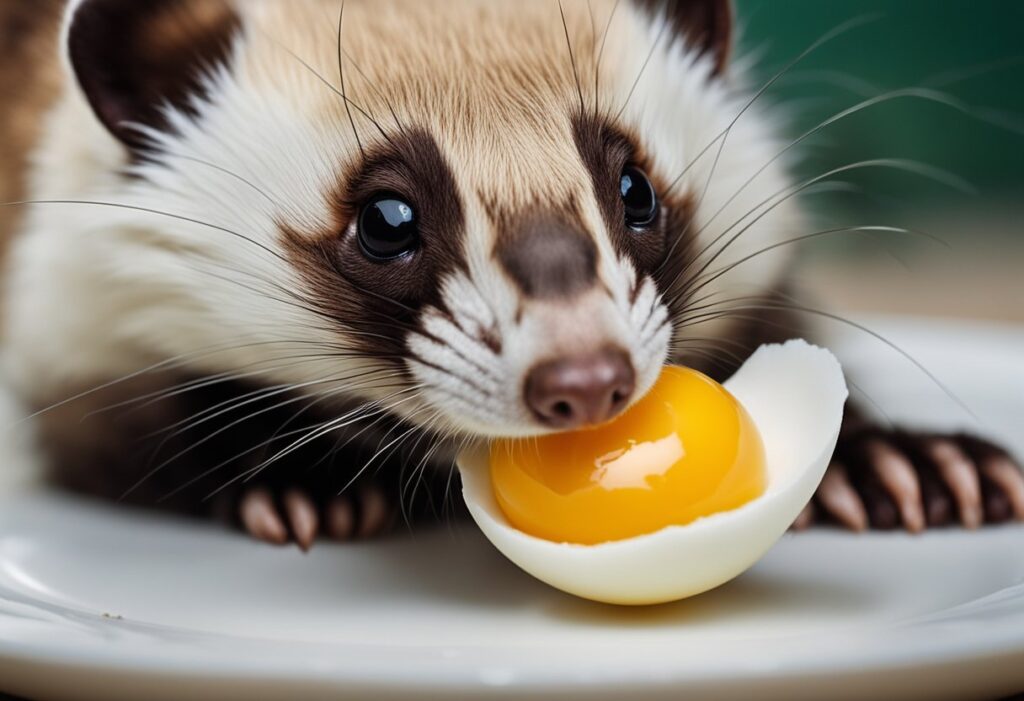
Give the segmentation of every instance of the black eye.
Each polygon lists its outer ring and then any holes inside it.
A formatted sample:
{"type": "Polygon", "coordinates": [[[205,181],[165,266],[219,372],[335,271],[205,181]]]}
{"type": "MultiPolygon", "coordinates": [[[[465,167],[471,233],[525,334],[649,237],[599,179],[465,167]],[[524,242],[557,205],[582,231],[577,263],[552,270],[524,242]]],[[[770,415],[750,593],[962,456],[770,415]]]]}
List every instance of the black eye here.
{"type": "Polygon", "coordinates": [[[624,169],[620,182],[620,190],[625,210],[625,221],[631,227],[639,229],[649,226],[657,217],[659,207],[657,197],[654,188],[645,174],[637,168],[631,166],[624,169]]]}
{"type": "Polygon", "coordinates": [[[419,242],[418,229],[414,210],[408,203],[392,195],[380,195],[364,206],[360,214],[358,224],[358,239],[363,252],[370,258],[381,261],[397,258],[415,250],[419,242]]]}

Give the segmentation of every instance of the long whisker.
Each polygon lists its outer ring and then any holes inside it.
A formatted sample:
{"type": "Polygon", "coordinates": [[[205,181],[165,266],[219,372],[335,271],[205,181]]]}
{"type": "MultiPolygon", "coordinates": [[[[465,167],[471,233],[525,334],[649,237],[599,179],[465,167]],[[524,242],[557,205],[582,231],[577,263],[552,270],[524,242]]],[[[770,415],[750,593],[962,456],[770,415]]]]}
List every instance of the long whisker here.
{"type": "MultiPolygon", "coordinates": [[[[447,438],[436,441],[429,451],[419,462],[414,469],[408,483],[413,485],[412,491],[408,498],[409,511],[415,504],[416,498],[419,488],[422,486],[427,469],[430,464],[430,460],[440,447],[447,444],[447,438]]],[[[402,490],[400,500],[402,504],[403,515],[407,510],[405,507],[405,497],[407,487],[402,490]]],[[[434,501],[430,499],[428,493],[428,503],[435,516],[438,516],[434,501]]]]}
{"type": "Polygon", "coordinates": [[[363,80],[386,105],[396,125],[402,132],[407,134],[408,132],[404,124],[399,118],[391,101],[381,90],[375,83],[370,80],[358,64],[347,51],[344,51],[344,56],[352,65],[363,80]]]}
{"type": "Polygon", "coordinates": [[[199,164],[225,174],[244,184],[261,196],[269,203],[278,209],[283,209],[280,203],[262,188],[258,186],[250,180],[224,167],[202,159],[170,151],[161,151],[162,155],[170,158],[199,164]]]}
{"type": "Polygon", "coordinates": [[[394,144],[387,132],[372,116],[368,111],[333,84],[326,78],[307,61],[288,47],[270,37],[272,41],[281,49],[287,53],[318,80],[326,88],[343,101],[349,119],[361,153],[365,160],[365,152],[355,127],[351,109],[355,109],[359,114],[372,123],[384,139],[390,143],[394,144]]]}
{"type": "MultiPolygon", "coordinates": [[[[851,389],[859,394],[870,404],[874,407],[890,426],[894,425],[892,420],[873,397],[850,379],[846,378],[847,383],[851,389]]],[[[744,316],[737,316],[741,319],[800,335],[801,330],[792,325],[764,319],[760,317],[744,316]]],[[[731,344],[741,349],[745,357],[752,349],[741,343],[732,340],[731,344]]],[[[740,367],[743,363],[744,358],[734,358],[734,368],[726,368],[731,369],[740,367]]],[[[710,339],[717,343],[730,339],[710,339]]],[[[679,340],[683,342],[688,341],[688,337],[679,340]]]]}
{"type": "MultiPolygon", "coordinates": [[[[854,29],[877,20],[881,15],[863,15],[843,23],[821,36],[770,78],[751,96],[726,127],[708,142],[668,185],[665,195],[670,195],[679,185],[688,172],[717,144],[719,144],[714,160],[703,188],[701,202],[708,191],[726,142],[732,130],[747,111],[782,78],[820,47],[854,29]]],[[[672,257],[677,247],[688,235],[692,226],[692,220],[687,222],[682,232],[675,237],[663,262],[658,267],[656,272],[660,272],[672,257]]]]}
{"type": "MultiPolygon", "coordinates": [[[[230,486],[240,481],[247,481],[270,465],[294,451],[328,433],[362,421],[376,413],[384,413],[395,407],[379,406],[389,398],[403,392],[397,392],[381,400],[364,404],[340,417],[270,439],[262,444],[246,450],[242,454],[248,454],[261,447],[267,446],[279,438],[303,433],[303,438],[298,439],[271,457],[262,461],[254,467],[243,471],[226,481],[204,497],[203,501],[208,501],[230,486]]],[[[236,458],[232,458],[221,463],[194,480],[193,483],[202,477],[231,463],[236,458]]],[[[407,388],[401,391],[408,392],[413,388],[407,388]]]]}
{"type": "Polygon", "coordinates": [[[558,5],[571,65],[572,70],[579,99],[580,114],[583,114],[585,107],[583,93],[573,47],[570,37],[563,6],[561,0],[558,0],[558,5]]]}
{"type": "Polygon", "coordinates": [[[973,78],[1006,68],[1020,66],[1024,61],[1024,56],[1015,56],[999,59],[989,62],[957,69],[937,74],[925,79],[921,84],[923,87],[936,89],[963,82],[973,78]]]}
{"type": "Polygon", "coordinates": [[[618,121],[624,113],[651,61],[654,54],[665,35],[670,25],[670,22],[667,17],[663,18],[662,25],[657,34],[641,66],[622,105],[615,116],[615,120],[618,121]]]}
{"type": "MultiPolygon", "coordinates": [[[[377,450],[355,474],[343,485],[338,494],[342,494],[354,484],[376,460],[382,456],[391,447],[399,444],[409,436],[417,433],[422,430],[418,425],[413,425],[407,429],[396,438],[392,440],[383,446],[379,446],[377,450]]],[[[391,431],[384,436],[390,435],[391,431]]]]}
{"type": "Polygon", "coordinates": [[[94,206],[147,213],[197,225],[231,235],[253,245],[283,262],[288,262],[281,254],[261,243],[236,231],[227,228],[190,217],[145,207],[128,204],[88,200],[64,199],[40,200],[25,200],[0,203],[0,208],[23,206],[52,205],[87,206],[94,206]]]}
{"type": "MultiPolygon", "coordinates": [[[[384,379],[393,377],[397,374],[385,368],[378,368],[371,370],[347,375],[316,379],[300,383],[281,384],[248,392],[240,396],[220,402],[194,415],[151,433],[142,438],[149,438],[172,431],[153,452],[158,452],[167,441],[186,432],[194,430],[204,424],[257,402],[281,395],[327,384],[336,385],[374,377],[385,372],[389,373],[384,379]]],[[[331,390],[316,393],[321,397],[333,396],[341,392],[358,390],[369,384],[365,382],[347,384],[336,391],[331,390]]],[[[260,415],[262,411],[247,415],[247,419],[260,415]]],[[[281,405],[274,405],[271,409],[281,405]]]]}
{"type": "Polygon", "coordinates": [[[366,154],[351,111],[350,103],[347,96],[344,74],[344,66],[342,45],[343,27],[345,4],[344,0],[342,0],[337,25],[337,57],[340,87],[340,91],[351,127],[359,149],[364,161],[366,160],[366,154]]]}
{"type": "MultiPolygon", "coordinates": [[[[747,179],[719,208],[705,223],[705,227],[719,216],[751,183],[780,158],[807,139],[833,124],[874,106],[900,99],[920,99],[950,107],[967,115],[977,117],[973,108],[958,100],[932,90],[917,88],[905,88],[867,99],[826,119],[796,138],[779,151],[747,179]]],[[[973,193],[974,188],[961,179],[955,178],[957,186],[973,193]]],[[[952,175],[949,182],[953,182],[952,175]]]]}
{"type": "Polygon", "coordinates": [[[695,157],[676,177],[669,185],[667,192],[671,192],[686,174],[718,141],[727,137],[731,130],[739,120],[774,84],[808,56],[827,43],[854,29],[878,20],[881,14],[871,14],[854,18],[841,24],[823,35],[800,53],[767,81],[744,105],[726,127],[713,138],[698,153],[695,157]]]}
{"type": "Polygon", "coordinates": [[[797,85],[805,83],[824,83],[842,89],[859,97],[866,98],[876,95],[884,91],[884,89],[857,76],[840,71],[821,69],[809,69],[787,75],[783,82],[788,85],[797,85]]]}
{"type": "MultiPolygon", "coordinates": [[[[765,302],[762,297],[758,297],[759,302],[742,305],[723,312],[716,316],[711,316],[695,323],[701,323],[716,318],[739,317],[736,312],[792,311],[816,316],[843,324],[867,334],[884,344],[910,362],[966,413],[976,421],[979,419],[972,409],[919,361],[903,348],[879,333],[862,324],[853,321],[837,314],[795,303],[779,301],[765,302]]],[[[752,321],[763,322],[762,317],[748,317],[752,321]]],[[[687,326],[693,326],[692,322],[687,326]]]]}
{"type": "Polygon", "coordinates": [[[898,227],[875,225],[855,226],[840,227],[818,231],[791,238],[769,245],[749,254],[726,266],[710,273],[706,279],[696,278],[694,287],[688,293],[693,294],[699,291],[739,266],[761,255],[780,248],[793,245],[813,239],[843,233],[892,233],[919,236],[928,240],[948,247],[948,243],[942,239],[926,232],[898,227]]]}
{"type": "MultiPolygon", "coordinates": [[[[889,168],[906,171],[929,178],[958,189],[971,188],[968,184],[949,172],[924,164],[913,161],[898,159],[871,159],[838,167],[797,184],[787,186],[767,197],[704,246],[679,272],[677,279],[685,276],[691,266],[699,261],[734,228],[759,209],[765,208],[726,241],[701,265],[693,279],[700,277],[734,242],[777,207],[793,197],[826,179],[844,172],[866,168],[889,168]]],[[[707,224],[699,230],[706,228],[707,224]]]]}
{"type": "Polygon", "coordinates": [[[594,86],[594,111],[596,114],[599,110],[600,82],[600,72],[607,39],[613,19],[618,9],[619,4],[621,0],[615,0],[604,29],[600,44],[600,48],[595,63],[594,86]]]}
{"type": "MultiPolygon", "coordinates": [[[[435,410],[422,422],[424,429],[417,438],[409,450],[411,455],[417,454],[424,439],[429,436],[433,441],[431,446],[423,453],[421,458],[412,471],[412,475],[416,475],[418,471],[426,469],[433,457],[441,447],[448,444],[451,433],[449,429],[442,433],[438,433],[438,425],[440,421],[441,414],[440,410],[435,410]]],[[[399,498],[400,508],[405,524],[410,527],[410,509],[406,509],[405,496],[407,489],[404,485],[400,490],[399,498]]],[[[408,506],[412,507],[415,497],[415,490],[408,506]]]]}
{"type": "MultiPolygon", "coordinates": [[[[212,474],[245,456],[267,448],[275,442],[306,433],[324,424],[317,424],[301,427],[284,433],[285,428],[314,406],[324,398],[323,396],[315,396],[312,400],[289,418],[286,422],[279,427],[271,437],[243,450],[202,472],[162,497],[161,501],[170,498],[212,474]]],[[[357,416],[356,421],[362,420],[366,417],[358,417],[359,412],[364,411],[369,404],[358,406],[345,416],[357,416]]],[[[212,493],[207,498],[213,497],[212,493]]]]}
{"type": "Polygon", "coordinates": [[[308,431],[310,427],[302,427],[291,431],[276,435],[271,439],[248,447],[215,465],[194,476],[160,497],[158,504],[174,497],[209,476],[219,471],[228,465],[246,456],[264,448],[274,441],[286,439],[308,431]]]}
{"type": "MultiPolygon", "coordinates": [[[[336,419],[327,422],[301,439],[292,443],[255,467],[245,472],[226,483],[206,497],[207,500],[237,481],[242,480],[248,481],[254,476],[271,464],[326,434],[361,420],[366,417],[355,419],[351,418],[352,412],[336,419]]],[[[369,406],[378,405],[392,397],[419,391],[419,387],[407,387],[383,399],[370,403],[369,406]]],[[[393,411],[399,404],[416,399],[418,395],[414,394],[390,406],[372,410],[383,412],[393,411]]]]}
{"type": "MultiPolygon", "coordinates": [[[[170,498],[212,474],[219,471],[228,465],[248,455],[267,448],[275,442],[303,434],[307,434],[311,430],[322,424],[315,424],[311,426],[305,426],[285,432],[284,428],[317,403],[318,398],[313,398],[310,402],[293,415],[269,438],[247,448],[226,459],[192,478],[162,497],[163,500],[170,498]]],[[[358,407],[354,412],[360,411],[363,407],[358,407]]]]}
{"type": "Polygon", "coordinates": [[[12,429],[49,412],[94,394],[149,374],[176,369],[184,366],[196,359],[215,354],[225,350],[278,343],[294,343],[290,339],[281,341],[263,341],[252,344],[239,344],[232,342],[227,342],[206,347],[187,353],[177,355],[123,375],[117,378],[96,385],[26,415],[9,425],[7,429],[12,429]]]}
{"type": "MultiPolygon", "coordinates": [[[[175,461],[219,436],[243,423],[270,412],[300,401],[309,400],[306,396],[300,395],[252,412],[221,427],[194,441],[150,470],[124,493],[123,498],[129,495],[146,481],[175,461]]],[[[359,384],[318,393],[317,402],[331,396],[359,389],[359,384]]],[[[186,431],[189,427],[178,430],[167,436],[157,445],[153,452],[154,458],[170,440],[186,431]]],[[[213,416],[209,416],[198,423],[203,423],[233,410],[233,407],[228,409],[216,412],[213,416]]],[[[301,385],[297,385],[295,389],[301,389],[314,383],[305,383],[301,385]]]]}

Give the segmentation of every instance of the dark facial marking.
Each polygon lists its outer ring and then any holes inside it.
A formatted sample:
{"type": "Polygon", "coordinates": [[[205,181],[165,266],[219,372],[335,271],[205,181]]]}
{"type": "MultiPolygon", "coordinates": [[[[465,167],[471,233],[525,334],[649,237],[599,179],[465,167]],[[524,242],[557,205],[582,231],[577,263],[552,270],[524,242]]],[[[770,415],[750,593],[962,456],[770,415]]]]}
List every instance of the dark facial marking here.
{"type": "Polygon", "coordinates": [[[665,255],[687,254],[687,249],[681,243],[673,247],[670,240],[686,229],[685,223],[690,213],[685,197],[673,196],[667,185],[657,176],[636,140],[601,116],[584,115],[576,118],[574,124],[574,136],[581,158],[591,177],[594,194],[612,240],[620,254],[631,259],[640,274],[652,274],[664,265],[665,255]],[[633,166],[646,174],[660,203],[656,217],[644,227],[630,227],[622,190],[622,177],[633,166]]]}
{"type": "Polygon", "coordinates": [[[716,74],[721,73],[727,64],[731,49],[731,40],[733,17],[731,0],[634,0],[637,5],[653,14],[657,19],[666,18],[678,35],[686,38],[690,45],[711,56],[713,60],[716,74]]]}
{"type": "MultiPolygon", "coordinates": [[[[574,122],[574,136],[582,161],[591,175],[593,190],[610,236],[619,254],[630,259],[638,272],[638,277],[651,276],[664,298],[671,303],[670,314],[678,319],[689,300],[679,293],[687,283],[684,274],[696,253],[696,232],[694,228],[694,201],[690,195],[672,188],[658,175],[636,139],[601,116],[581,115],[574,122]],[[646,174],[659,201],[657,216],[648,226],[640,228],[630,226],[621,188],[622,174],[634,165],[646,174]]],[[[638,285],[633,290],[634,295],[640,290],[638,285]]]]}
{"type": "Polygon", "coordinates": [[[159,129],[169,128],[161,108],[166,102],[188,113],[193,112],[189,101],[194,97],[205,98],[200,78],[207,71],[228,61],[231,41],[240,27],[239,18],[225,3],[213,0],[87,0],[78,9],[72,21],[68,39],[69,53],[79,84],[100,121],[118,138],[136,152],[145,150],[146,140],[124,123],[137,122],[159,129]]]}
{"type": "Polygon", "coordinates": [[[365,158],[339,177],[340,185],[331,202],[335,214],[330,225],[317,232],[298,232],[287,222],[279,222],[290,257],[306,283],[306,295],[319,313],[336,322],[340,328],[355,331],[354,344],[366,353],[399,358],[406,354],[405,339],[425,305],[442,307],[440,282],[446,275],[465,267],[463,247],[464,215],[454,176],[436,141],[426,130],[409,127],[383,143],[367,146],[365,158]],[[419,240],[415,250],[391,261],[367,257],[351,224],[382,192],[398,195],[414,209],[419,240]]]}
{"type": "Polygon", "coordinates": [[[580,229],[578,215],[560,211],[549,211],[524,214],[505,220],[499,232],[495,255],[501,266],[525,296],[536,299],[570,298],[592,287],[597,279],[597,249],[590,235],[580,229]]]}

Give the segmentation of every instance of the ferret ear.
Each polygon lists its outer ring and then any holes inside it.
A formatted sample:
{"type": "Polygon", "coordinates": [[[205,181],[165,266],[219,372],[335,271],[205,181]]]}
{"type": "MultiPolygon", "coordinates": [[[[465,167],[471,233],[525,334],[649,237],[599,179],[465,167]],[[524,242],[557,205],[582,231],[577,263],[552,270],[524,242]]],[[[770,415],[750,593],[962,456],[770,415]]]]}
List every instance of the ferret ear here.
{"type": "Polygon", "coordinates": [[[239,18],[230,5],[220,0],[78,0],[72,2],[67,11],[65,33],[69,62],[83,92],[97,116],[110,132],[133,151],[145,151],[148,142],[132,125],[140,124],[162,130],[170,128],[164,113],[168,105],[193,114],[195,98],[205,98],[203,74],[230,62],[232,40],[240,28],[239,18]]]}
{"type": "Polygon", "coordinates": [[[635,0],[643,7],[654,13],[657,17],[667,19],[678,34],[686,38],[688,45],[711,57],[716,75],[722,73],[726,69],[731,51],[733,23],[733,12],[731,0],[635,0]]]}

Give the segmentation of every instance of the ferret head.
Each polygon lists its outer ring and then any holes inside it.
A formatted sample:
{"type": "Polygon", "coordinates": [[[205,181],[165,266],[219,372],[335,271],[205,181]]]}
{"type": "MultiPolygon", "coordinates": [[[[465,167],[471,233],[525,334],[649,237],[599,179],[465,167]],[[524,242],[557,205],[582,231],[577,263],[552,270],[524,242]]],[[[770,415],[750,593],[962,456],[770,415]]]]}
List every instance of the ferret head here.
{"type": "Polygon", "coordinates": [[[773,158],[777,149],[755,104],[739,117],[748,99],[729,67],[731,16],[728,0],[519,0],[293,0],[223,3],[201,0],[80,0],[69,9],[66,36],[69,62],[81,92],[109,136],[103,147],[125,172],[112,188],[130,206],[108,214],[131,253],[118,267],[118,279],[160,290],[135,320],[151,344],[176,355],[219,346],[200,361],[218,370],[258,366],[283,382],[377,404],[418,425],[472,436],[529,435],[607,421],[648,390],[668,358],[686,360],[687,340],[724,333],[721,321],[685,325],[689,313],[727,290],[766,292],[779,276],[781,258],[762,255],[717,278],[712,274],[790,233],[798,218],[788,202],[764,209],[787,185],[773,158]],[[742,243],[719,252],[720,245],[742,229],[742,243]]]}

